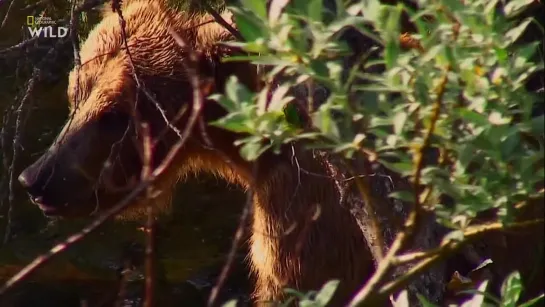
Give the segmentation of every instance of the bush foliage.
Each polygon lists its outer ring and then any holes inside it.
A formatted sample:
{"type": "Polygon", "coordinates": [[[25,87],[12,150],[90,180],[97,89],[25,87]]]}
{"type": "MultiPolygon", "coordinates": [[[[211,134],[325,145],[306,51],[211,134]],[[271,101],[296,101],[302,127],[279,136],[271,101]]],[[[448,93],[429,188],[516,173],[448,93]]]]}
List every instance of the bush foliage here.
{"type": "MultiPolygon", "coordinates": [[[[229,130],[248,133],[249,137],[239,140],[241,154],[248,160],[254,160],[267,149],[278,149],[281,144],[304,139],[313,147],[344,154],[348,159],[357,153],[379,162],[413,182],[424,186],[417,195],[404,192],[391,195],[434,211],[439,222],[453,230],[447,239],[464,241],[464,231],[484,210],[497,209],[499,222],[506,226],[515,222],[516,213],[530,200],[543,197],[544,116],[534,112],[543,98],[527,90],[528,77],[543,70],[542,51],[538,41],[520,42],[520,37],[535,19],[519,17],[532,1],[511,1],[502,7],[497,0],[485,1],[419,0],[417,10],[402,4],[388,5],[372,0],[355,1],[348,5],[336,0],[336,11],[328,10],[320,0],[272,1],[268,10],[264,1],[241,0],[241,4],[230,8],[235,14],[239,30],[245,41],[230,44],[244,49],[250,55],[227,59],[231,61],[250,61],[270,68],[262,75],[266,85],[260,92],[252,93],[232,77],[225,94],[213,97],[229,111],[229,115],[214,123],[229,130]],[[309,102],[307,107],[312,119],[312,129],[303,129],[289,89],[299,85],[311,90],[320,87],[330,92],[328,98],[320,104],[309,102]],[[357,30],[377,45],[361,56],[356,65],[346,65],[345,58],[350,52],[341,36],[348,29],[357,30]],[[438,162],[423,166],[423,152],[438,152],[438,162]],[[401,26],[404,13],[414,25],[416,31],[406,34],[401,26]],[[286,80],[271,88],[279,78],[286,80]],[[267,102],[267,94],[272,91],[271,99],[267,102]]],[[[521,290],[520,276],[515,272],[505,280],[502,299],[491,300],[505,306],[515,306],[521,290]]],[[[302,306],[323,306],[336,284],[329,283],[317,294],[297,294],[302,306]]],[[[483,301],[477,294],[471,302],[483,301]]]]}

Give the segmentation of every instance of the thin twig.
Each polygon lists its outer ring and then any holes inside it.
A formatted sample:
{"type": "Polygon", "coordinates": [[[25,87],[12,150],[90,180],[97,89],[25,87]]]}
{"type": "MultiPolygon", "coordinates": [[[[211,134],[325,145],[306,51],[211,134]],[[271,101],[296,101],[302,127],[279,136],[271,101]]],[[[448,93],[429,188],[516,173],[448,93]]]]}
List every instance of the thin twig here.
{"type": "MultiPolygon", "coordinates": [[[[216,300],[220,291],[223,286],[231,268],[235,258],[236,252],[245,233],[246,225],[248,218],[251,214],[253,210],[253,200],[254,196],[253,187],[248,190],[245,205],[239,219],[239,223],[233,239],[231,245],[227,258],[225,265],[224,265],[215,285],[212,290],[208,299],[207,306],[209,307],[213,307],[216,300]]],[[[258,165],[256,162],[253,167],[253,172],[252,178],[254,178],[257,174],[258,165]]]]}
{"type": "Polygon", "coordinates": [[[6,23],[8,18],[13,5],[16,1],[17,0],[12,0],[9,5],[5,15],[3,19],[1,24],[0,25],[0,30],[4,27],[6,23]]]}
{"type": "Polygon", "coordinates": [[[22,11],[32,10],[37,8],[45,4],[46,4],[52,0],[41,0],[35,3],[31,4],[30,4],[26,6],[25,7],[20,9],[22,11]]]}
{"type": "MultiPolygon", "coordinates": [[[[155,275],[154,258],[154,254],[155,218],[153,213],[152,194],[152,187],[148,186],[146,190],[147,206],[147,219],[145,233],[146,238],[145,261],[145,300],[143,306],[146,307],[150,307],[154,306],[154,279],[155,275]]],[[[148,178],[150,175],[152,167],[152,144],[149,125],[145,123],[141,123],[141,131],[143,146],[143,165],[141,174],[141,178],[148,178]]]]}
{"type": "Polygon", "coordinates": [[[37,257],[29,264],[8,280],[0,289],[0,295],[2,295],[12,287],[26,278],[37,269],[46,263],[61,252],[78,242],[90,233],[94,231],[111,217],[115,215],[133,203],[136,198],[151,184],[155,177],[151,177],[149,180],[142,182],[126,197],[122,201],[99,216],[88,225],[80,231],[72,235],[62,242],[56,245],[45,253],[37,257]]]}
{"type": "MultiPolygon", "coordinates": [[[[246,204],[240,217],[239,224],[228,255],[226,263],[224,265],[216,283],[210,294],[208,301],[207,306],[213,306],[217,298],[218,294],[226,279],[235,257],[238,246],[244,235],[244,231],[247,219],[250,214],[253,195],[251,188],[247,196],[246,204]]],[[[175,32],[171,28],[170,33],[180,47],[187,49],[189,54],[188,59],[189,59],[188,63],[184,62],[184,67],[187,72],[187,75],[193,89],[193,94],[194,108],[197,101],[200,109],[203,102],[203,95],[201,88],[200,80],[198,77],[196,61],[198,60],[197,56],[193,50],[188,47],[186,42],[175,32]]],[[[201,131],[204,141],[208,143],[209,147],[213,145],[207,135],[204,127],[204,123],[201,117],[200,125],[201,131]]],[[[254,176],[257,167],[256,165],[254,168],[254,176]]],[[[228,159],[227,162],[231,162],[228,159]]]]}
{"type": "Polygon", "coordinates": [[[3,207],[4,203],[4,199],[8,190],[4,188],[9,179],[9,171],[8,173],[10,163],[8,155],[7,137],[7,128],[10,121],[10,115],[12,112],[13,105],[7,108],[6,109],[2,117],[2,125],[0,129],[0,149],[2,150],[0,153],[0,159],[2,162],[2,172],[0,182],[0,211],[3,207]]]}
{"type": "Polygon", "coordinates": [[[23,115],[25,106],[27,101],[30,97],[36,82],[39,76],[39,70],[35,69],[31,78],[28,82],[25,93],[18,106],[16,112],[16,123],[12,146],[12,154],[11,163],[8,170],[9,174],[8,191],[9,191],[7,219],[3,241],[4,244],[7,243],[11,236],[11,223],[14,195],[13,186],[15,179],[15,171],[14,171],[21,144],[20,145],[22,132],[25,120],[23,115]]]}
{"type": "MultiPolygon", "coordinates": [[[[54,55],[56,55],[56,49],[63,44],[64,40],[58,40],[54,47],[49,50],[42,60],[38,63],[37,67],[33,69],[31,78],[26,83],[26,89],[22,98],[15,112],[17,114],[16,119],[16,125],[12,145],[13,155],[8,167],[6,167],[8,184],[8,202],[9,206],[7,214],[7,219],[3,241],[5,243],[10,239],[11,233],[11,227],[12,205],[14,196],[13,187],[15,172],[14,170],[20,147],[20,137],[23,133],[23,129],[26,125],[27,121],[30,115],[34,99],[33,99],[28,107],[28,111],[24,112],[27,100],[30,98],[35,85],[41,78],[45,66],[54,55]]],[[[5,146],[5,126],[2,129],[2,138],[3,146],[5,146]]],[[[8,165],[7,161],[7,157],[5,157],[4,166],[8,165]]],[[[0,184],[4,184],[4,177],[0,183],[0,184]]],[[[18,73],[20,66],[16,68],[18,73]]],[[[0,202],[3,206],[3,198],[0,202]]]]}
{"type": "Polygon", "coordinates": [[[113,6],[114,12],[117,12],[122,33],[122,37],[127,55],[129,59],[129,63],[131,66],[132,74],[135,81],[138,89],[142,91],[146,96],[154,105],[161,115],[167,126],[179,136],[179,138],[183,138],[182,132],[174,125],[174,121],[170,121],[167,117],[166,112],[161,106],[159,102],[155,98],[146,88],[144,83],[139,79],[136,68],[134,64],[132,54],[131,54],[127,40],[126,29],[125,30],[126,23],[119,5],[113,6]]]}
{"type": "Polygon", "coordinates": [[[385,298],[404,287],[415,277],[420,274],[445,256],[457,250],[471,240],[478,238],[480,236],[492,231],[510,229],[524,228],[537,225],[543,224],[545,221],[543,218],[534,220],[510,224],[506,226],[499,222],[487,224],[482,224],[468,227],[464,232],[464,241],[449,241],[442,243],[440,249],[432,253],[429,258],[424,259],[414,266],[402,276],[386,284],[375,294],[379,302],[381,298],[385,298]]]}
{"type": "MultiPolygon", "coordinates": [[[[81,62],[79,54],[79,50],[78,33],[77,31],[78,27],[78,18],[75,10],[76,6],[76,4],[75,6],[77,0],[72,0],[71,10],[70,23],[70,37],[72,41],[74,60],[75,66],[79,68],[81,66],[81,62]]],[[[77,98],[77,93],[75,95],[77,98]]]]}

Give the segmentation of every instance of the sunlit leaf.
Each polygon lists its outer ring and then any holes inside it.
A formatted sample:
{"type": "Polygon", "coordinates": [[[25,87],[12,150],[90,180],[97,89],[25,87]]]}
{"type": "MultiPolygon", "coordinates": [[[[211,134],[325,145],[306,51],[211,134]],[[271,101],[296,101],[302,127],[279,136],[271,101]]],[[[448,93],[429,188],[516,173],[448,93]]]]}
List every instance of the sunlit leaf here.
{"type": "Polygon", "coordinates": [[[528,18],[523,21],[517,26],[509,30],[505,35],[504,46],[508,46],[515,42],[523,33],[532,20],[528,18]]]}
{"type": "Polygon", "coordinates": [[[258,142],[248,142],[241,146],[240,153],[242,157],[242,158],[248,161],[252,161],[256,160],[259,156],[271,147],[271,145],[264,145],[258,142]]]}
{"type": "Polygon", "coordinates": [[[507,17],[512,17],[523,11],[523,10],[535,1],[536,0],[514,0],[507,2],[504,7],[504,12],[507,17]]]}
{"type": "Polygon", "coordinates": [[[249,42],[254,41],[260,38],[264,38],[268,37],[268,32],[266,31],[264,23],[254,15],[235,7],[230,8],[234,14],[236,19],[237,27],[239,31],[245,40],[249,42]]]}
{"type": "Polygon", "coordinates": [[[520,273],[516,271],[510,274],[505,280],[502,285],[502,300],[503,306],[508,307],[515,307],[518,300],[522,291],[522,283],[520,273]]]}
{"type": "Polygon", "coordinates": [[[326,283],[319,291],[316,296],[315,301],[323,306],[326,306],[329,302],[333,296],[340,282],[339,280],[331,280],[326,283]]]}

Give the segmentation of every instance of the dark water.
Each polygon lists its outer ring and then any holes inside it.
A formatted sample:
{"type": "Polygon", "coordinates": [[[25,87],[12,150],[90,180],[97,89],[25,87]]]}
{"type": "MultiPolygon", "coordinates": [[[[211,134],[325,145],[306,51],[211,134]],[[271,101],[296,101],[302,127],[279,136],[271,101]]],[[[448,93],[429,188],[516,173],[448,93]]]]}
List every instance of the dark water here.
{"type": "MultiPolygon", "coordinates": [[[[180,184],[171,212],[161,216],[159,222],[156,254],[158,259],[157,288],[158,306],[202,306],[222,266],[238,221],[238,216],[245,198],[240,190],[218,179],[207,176],[201,176],[180,184]]],[[[47,306],[111,306],[121,289],[125,288],[121,306],[140,306],[142,301],[144,233],[140,230],[142,223],[134,222],[111,221],[66,251],[0,298],[0,306],[36,307],[47,306]],[[120,287],[120,273],[128,263],[128,281],[125,287],[120,287]]],[[[17,115],[14,111],[24,93],[25,84],[33,68],[38,65],[54,42],[42,42],[30,49],[3,55],[1,50],[22,41],[25,36],[24,22],[27,15],[36,15],[36,10],[22,8],[39,1],[16,1],[5,25],[0,31],[0,112],[3,116],[4,144],[0,144],[0,232],[0,282],[4,282],[36,257],[87,224],[91,220],[72,220],[54,221],[46,219],[37,207],[31,204],[16,181],[13,186],[13,197],[10,225],[11,237],[7,243],[2,243],[8,219],[8,199],[6,175],[12,158],[14,129],[17,115]]],[[[67,73],[71,67],[71,48],[65,49],[65,53],[58,56],[48,67],[32,92],[25,108],[30,111],[28,119],[22,129],[21,145],[13,171],[15,175],[40,156],[56,135],[67,117],[67,107],[65,91],[67,73]]],[[[247,272],[240,256],[226,285],[222,300],[246,293],[248,288],[247,272]]],[[[48,1],[46,11],[52,16],[65,17],[68,1],[48,1]]],[[[0,23],[3,18],[9,1],[0,1],[0,23]]],[[[91,24],[98,19],[95,13],[87,16],[91,24]]],[[[82,27],[82,34],[88,30],[82,27]]],[[[242,247],[241,256],[246,252],[242,247]]]]}

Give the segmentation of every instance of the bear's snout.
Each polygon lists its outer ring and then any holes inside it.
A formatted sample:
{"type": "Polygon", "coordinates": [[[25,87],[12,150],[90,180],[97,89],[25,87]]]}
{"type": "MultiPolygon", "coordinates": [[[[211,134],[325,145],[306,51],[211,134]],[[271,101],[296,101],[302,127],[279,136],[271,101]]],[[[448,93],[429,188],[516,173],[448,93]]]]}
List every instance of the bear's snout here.
{"type": "Polygon", "coordinates": [[[69,172],[57,163],[48,160],[46,156],[42,158],[26,169],[19,175],[18,180],[29,195],[30,200],[43,211],[45,215],[52,216],[81,216],[90,214],[89,206],[83,206],[81,205],[91,201],[93,193],[92,184],[89,179],[75,172],[69,172]]]}
{"type": "Polygon", "coordinates": [[[56,182],[53,177],[54,175],[50,168],[44,163],[45,157],[43,157],[27,168],[19,175],[18,180],[21,184],[28,194],[32,202],[37,205],[47,215],[54,215],[62,207],[61,203],[62,201],[56,197],[56,193],[52,193],[52,185],[56,182]]]}
{"type": "Polygon", "coordinates": [[[43,200],[42,196],[36,196],[40,194],[40,189],[36,183],[37,181],[35,180],[36,176],[34,175],[32,169],[31,171],[30,167],[26,169],[19,175],[18,180],[25,190],[26,190],[33,202],[37,202],[41,203],[43,200]]]}
{"type": "Polygon", "coordinates": [[[19,175],[18,180],[29,195],[31,201],[35,204],[48,216],[86,216],[100,209],[110,207],[126,194],[129,179],[140,173],[140,159],[133,141],[134,136],[130,127],[129,118],[117,112],[104,112],[90,119],[86,114],[75,114],[82,118],[87,118],[84,122],[80,121],[68,122],[53,144],[38,160],[28,167],[19,175]]]}

